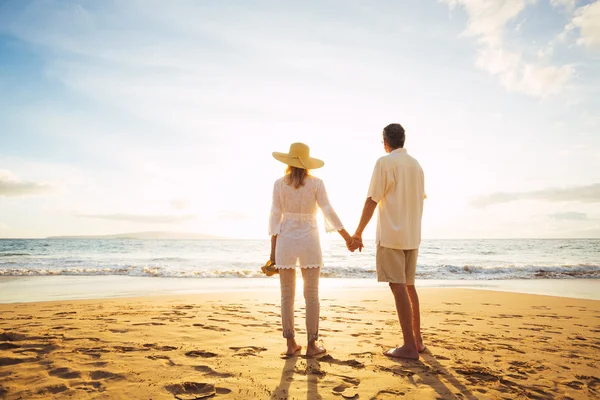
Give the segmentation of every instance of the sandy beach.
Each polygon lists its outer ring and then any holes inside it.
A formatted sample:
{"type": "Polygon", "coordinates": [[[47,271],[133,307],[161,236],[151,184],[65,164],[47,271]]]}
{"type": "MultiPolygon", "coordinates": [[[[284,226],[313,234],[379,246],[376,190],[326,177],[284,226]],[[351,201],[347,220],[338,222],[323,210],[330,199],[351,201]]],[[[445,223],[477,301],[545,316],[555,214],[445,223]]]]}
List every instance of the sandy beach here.
{"type": "MultiPolygon", "coordinates": [[[[399,343],[401,336],[390,293],[384,286],[377,290],[324,290],[321,296],[321,338],[329,353],[317,359],[308,359],[302,355],[286,359],[279,354],[284,350],[279,318],[278,291],[197,294],[193,295],[6,304],[0,305],[0,397],[7,399],[66,398],[122,399],[224,398],[239,399],[392,399],[397,397],[420,399],[584,399],[600,397],[600,301],[479,290],[427,288],[421,290],[423,329],[428,350],[418,362],[389,359],[381,351],[399,343]]],[[[300,297],[297,301],[297,335],[304,342],[304,322],[300,297]]]]}

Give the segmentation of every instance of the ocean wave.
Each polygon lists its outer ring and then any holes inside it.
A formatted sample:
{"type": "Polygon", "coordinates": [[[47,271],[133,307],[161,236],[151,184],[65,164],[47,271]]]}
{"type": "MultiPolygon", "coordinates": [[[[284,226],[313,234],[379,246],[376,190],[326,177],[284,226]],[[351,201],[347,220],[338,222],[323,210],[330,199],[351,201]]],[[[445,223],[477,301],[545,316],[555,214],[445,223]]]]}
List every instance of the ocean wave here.
{"type": "Polygon", "coordinates": [[[28,256],[31,254],[27,253],[12,253],[8,252],[10,253],[0,253],[0,257],[9,257],[24,256],[28,256]]]}
{"type": "MultiPolygon", "coordinates": [[[[112,275],[154,277],[199,278],[252,278],[265,277],[259,268],[249,268],[245,266],[237,268],[206,268],[140,265],[82,267],[40,267],[16,267],[5,264],[0,269],[0,276],[53,276],[57,275],[80,276],[112,275]]],[[[579,264],[575,265],[564,265],[492,266],[418,265],[416,277],[420,279],[457,280],[463,279],[474,280],[540,279],[572,279],[576,278],[591,279],[600,279],[600,265],[592,264],[579,264]]],[[[376,271],[374,267],[359,267],[329,266],[322,268],[321,276],[328,278],[345,278],[372,279],[376,278],[376,271]]]]}

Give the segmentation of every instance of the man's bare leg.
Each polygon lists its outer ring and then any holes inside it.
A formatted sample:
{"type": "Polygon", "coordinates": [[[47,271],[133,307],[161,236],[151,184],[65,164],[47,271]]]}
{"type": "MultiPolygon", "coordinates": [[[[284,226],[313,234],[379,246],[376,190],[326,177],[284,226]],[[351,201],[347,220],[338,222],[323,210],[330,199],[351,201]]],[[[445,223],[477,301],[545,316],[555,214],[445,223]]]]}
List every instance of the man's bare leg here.
{"type": "Polygon", "coordinates": [[[406,284],[391,283],[389,284],[395,299],[395,303],[402,331],[404,343],[401,347],[388,350],[383,354],[394,357],[409,359],[419,359],[419,354],[413,332],[413,315],[410,301],[407,290],[406,284]]]}
{"type": "Polygon", "coordinates": [[[413,332],[417,347],[419,353],[420,353],[426,350],[421,333],[420,314],[420,308],[418,295],[416,289],[414,285],[407,285],[407,290],[410,300],[412,307],[412,312],[413,332]]]}

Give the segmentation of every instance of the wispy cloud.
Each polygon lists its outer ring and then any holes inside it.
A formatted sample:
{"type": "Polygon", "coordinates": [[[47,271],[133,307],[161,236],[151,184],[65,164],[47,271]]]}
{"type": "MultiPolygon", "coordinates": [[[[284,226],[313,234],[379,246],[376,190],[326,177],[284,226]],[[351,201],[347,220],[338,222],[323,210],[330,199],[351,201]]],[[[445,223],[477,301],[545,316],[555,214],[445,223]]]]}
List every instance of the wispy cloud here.
{"type": "Polygon", "coordinates": [[[482,208],[493,205],[498,204],[521,200],[538,200],[552,202],[557,202],[572,201],[586,203],[593,203],[600,202],[600,183],[589,185],[564,188],[550,188],[536,191],[516,192],[498,192],[476,198],[471,203],[472,206],[482,208]]]}
{"type": "MultiPolygon", "coordinates": [[[[536,97],[546,97],[561,93],[569,83],[575,74],[575,68],[571,65],[555,65],[529,61],[525,58],[521,49],[511,49],[505,38],[507,25],[518,17],[529,4],[534,2],[530,0],[441,0],[448,4],[450,8],[463,7],[467,13],[469,18],[465,34],[476,38],[479,46],[475,62],[475,66],[497,77],[505,88],[510,91],[519,92],[536,97]]],[[[563,1],[555,3],[568,3],[563,1]]]]}
{"type": "Polygon", "coordinates": [[[576,212],[559,212],[548,215],[551,218],[557,220],[579,221],[588,219],[588,215],[586,213],[576,212]]]}
{"type": "Polygon", "coordinates": [[[565,28],[565,33],[574,30],[579,30],[579,37],[577,40],[577,44],[581,45],[591,50],[600,50],[600,0],[598,0],[594,3],[590,4],[581,7],[577,9],[571,22],[565,28]]]}
{"type": "Polygon", "coordinates": [[[7,170],[0,170],[0,196],[15,197],[37,195],[50,192],[54,189],[52,185],[45,183],[34,182],[21,180],[9,171],[7,170]]]}
{"type": "Polygon", "coordinates": [[[550,0],[551,5],[554,7],[562,7],[568,10],[572,10],[575,6],[576,0],[550,0]]]}
{"type": "Polygon", "coordinates": [[[191,214],[137,214],[115,213],[113,214],[78,214],[79,217],[100,219],[118,221],[122,221],[138,223],[161,224],[179,223],[196,219],[196,215],[191,214]]]}

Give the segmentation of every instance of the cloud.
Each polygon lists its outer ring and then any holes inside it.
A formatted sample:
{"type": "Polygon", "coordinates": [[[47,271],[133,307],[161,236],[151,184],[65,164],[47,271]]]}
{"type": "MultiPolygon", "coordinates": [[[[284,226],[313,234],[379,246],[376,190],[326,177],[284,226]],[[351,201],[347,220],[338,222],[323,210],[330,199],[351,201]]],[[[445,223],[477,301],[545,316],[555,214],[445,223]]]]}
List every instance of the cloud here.
{"type": "Polygon", "coordinates": [[[600,50],[600,0],[599,0],[594,3],[583,6],[577,9],[572,20],[565,28],[565,32],[569,32],[578,28],[580,35],[577,40],[577,44],[585,47],[591,50],[600,50]]]}
{"type": "Polygon", "coordinates": [[[588,217],[586,213],[576,212],[558,212],[556,213],[550,214],[549,217],[556,220],[584,220],[588,219],[588,217]]]}
{"type": "Polygon", "coordinates": [[[7,170],[0,170],[0,196],[15,197],[37,195],[47,193],[53,190],[53,186],[49,184],[26,181],[21,180],[9,171],[7,170]]]}
{"type": "Polygon", "coordinates": [[[538,200],[552,202],[558,202],[571,201],[587,203],[593,203],[600,202],[600,183],[589,185],[566,188],[552,188],[535,191],[506,193],[508,192],[498,192],[476,198],[470,204],[475,207],[482,208],[492,205],[521,200],[538,200]]]}
{"type": "Polygon", "coordinates": [[[576,0],[550,0],[551,5],[554,7],[562,7],[568,10],[573,10],[575,6],[576,0]]]}
{"type": "MultiPolygon", "coordinates": [[[[475,62],[476,67],[498,77],[502,85],[508,90],[542,98],[561,93],[575,75],[575,68],[570,65],[559,66],[527,61],[522,52],[508,48],[505,40],[507,24],[516,19],[532,0],[441,0],[452,9],[461,6],[465,9],[469,18],[465,34],[476,38],[479,45],[475,62]]],[[[569,3],[564,0],[556,3],[569,3]]]]}
{"type": "Polygon", "coordinates": [[[138,223],[167,224],[183,222],[195,219],[196,215],[191,214],[137,214],[115,213],[113,214],[78,214],[79,217],[101,219],[116,221],[124,221],[138,223]]]}

